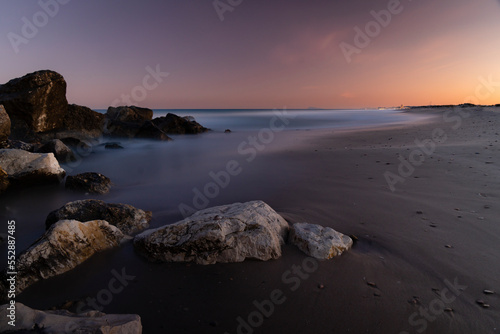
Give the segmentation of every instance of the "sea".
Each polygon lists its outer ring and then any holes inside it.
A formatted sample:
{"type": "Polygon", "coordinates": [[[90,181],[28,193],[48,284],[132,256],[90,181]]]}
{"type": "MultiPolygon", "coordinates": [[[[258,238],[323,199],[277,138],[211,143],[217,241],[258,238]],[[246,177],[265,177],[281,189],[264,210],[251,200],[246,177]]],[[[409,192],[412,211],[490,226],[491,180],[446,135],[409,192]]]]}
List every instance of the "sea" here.
{"type": "MultiPolygon", "coordinates": [[[[383,126],[388,126],[421,120],[423,116],[399,110],[173,110],[154,110],[154,117],[163,116],[170,112],[183,116],[190,116],[212,131],[196,135],[172,135],[172,141],[133,140],[102,138],[88,149],[76,151],[77,161],[62,166],[70,176],[85,172],[98,172],[110,178],[113,186],[107,195],[94,195],[66,190],[63,184],[33,187],[10,191],[0,196],[0,217],[3,222],[15,220],[16,255],[27,249],[44,234],[46,217],[51,212],[72,201],[87,199],[98,199],[110,203],[125,203],[153,213],[151,228],[174,223],[198,210],[219,205],[256,200],[263,200],[279,212],[285,189],[294,183],[308,187],[307,172],[311,165],[311,160],[289,159],[300,150],[310,150],[312,154],[304,155],[314,159],[314,146],[310,144],[320,136],[383,126]],[[119,142],[123,149],[105,149],[107,142],[119,142]]],[[[235,275],[257,265],[250,262],[229,266],[196,266],[151,264],[135,251],[132,242],[127,241],[118,248],[94,256],[67,273],[35,284],[16,297],[17,301],[38,309],[45,309],[63,304],[69,301],[83,301],[105,292],[113,273],[124,271],[135,279],[126,289],[126,293],[114,295],[103,303],[101,310],[107,313],[136,313],[141,315],[148,332],[164,332],[162,320],[156,314],[166,307],[174,308],[186,302],[184,294],[188,294],[194,284],[216,284],[222,269],[233,271],[235,275]],[[178,304],[170,305],[176,295],[178,304]],[[160,290],[163,297],[157,297],[160,290]]],[[[181,327],[193,317],[186,309],[197,308],[189,304],[171,316],[179,320],[176,326],[181,327]]],[[[7,243],[0,243],[0,258],[7,259],[7,243]]],[[[0,270],[6,269],[7,261],[0,261],[0,270]]],[[[287,261],[294,261],[294,257],[288,257],[282,265],[290,265],[287,261]]],[[[2,234],[7,234],[7,224],[3,224],[2,234]]],[[[312,163],[323,164],[320,158],[312,163]]],[[[336,136],[331,136],[333,148],[336,136]]],[[[299,199],[302,194],[291,194],[299,199]]]]}
{"type": "MultiPolygon", "coordinates": [[[[0,217],[5,220],[15,219],[17,223],[17,250],[22,251],[43,234],[45,218],[52,211],[71,201],[92,198],[96,198],[112,203],[126,203],[145,210],[153,211],[153,227],[165,225],[179,220],[198,210],[212,206],[267,197],[279,192],[281,186],[300,174],[300,167],[290,165],[273,153],[295,150],[313,139],[318,131],[326,134],[349,130],[354,130],[405,123],[420,120],[423,116],[395,109],[383,110],[320,110],[316,109],[300,110],[274,109],[260,110],[198,110],[184,110],[156,109],[153,117],[165,116],[169,112],[183,117],[189,116],[212,131],[197,135],[171,135],[173,141],[165,142],[147,140],[102,138],[88,149],[76,152],[77,161],[62,165],[69,176],[85,172],[98,172],[112,179],[111,193],[104,195],[95,195],[76,193],[65,189],[63,184],[52,186],[43,186],[13,191],[1,197],[0,217]],[[124,149],[105,149],[105,143],[118,142],[124,149]]],[[[0,248],[5,254],[7,249],[5,243],[0,248]]],[[[0,269],[6,264],[0,263],[0,269]]]]}

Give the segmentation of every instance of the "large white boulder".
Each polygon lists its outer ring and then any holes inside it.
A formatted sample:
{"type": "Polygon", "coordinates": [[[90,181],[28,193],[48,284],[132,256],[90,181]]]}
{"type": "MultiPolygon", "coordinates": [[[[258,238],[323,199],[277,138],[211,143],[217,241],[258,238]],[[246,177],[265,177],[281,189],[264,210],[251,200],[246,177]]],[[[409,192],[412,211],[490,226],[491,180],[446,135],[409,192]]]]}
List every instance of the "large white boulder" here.
{"type": "Polygon", "coordinates": [[[58,183],[63,179],[66,173],[60,166],[53,153],[31,153],[23,150],[13,149],[2,149],[0,152],[0,167],[7,173],[12,184],[58,183]]]}
{"type": "Polygon", "coordinates": [[[96,311],[92,311],[84,314],[74,314],[64,310],[50,311],[41,311],[32,309],[21,303],[15,303],[15,327],[9,325],[11,312],[8,308],[11,307],[8,303],[0,306],[0,332],[5,332],[14,330],[19,331],[30,331],[37,328],[42,329],[43,333],[50,334],[72,333],[87,334],[141,334],[142,330],[141,319],[139,315],[128,314],[120,315],[111,314],[109,315],[96,311]]]}
{"type": "Polygon", "coordinates": [[[35,282],[61,274],[74,268],[85,261],[93,255],[98,252],[118,246],[124,237],[124,235],[117,227],[110,225],[107,221],[97,220],[83,223],[75,220],[64,220],[52,225],[48,231],[26,251],[21,254],[17,260],[15,268],[17,272],[16,283],[16,292],[19,293],[35,282]]]}
{"type": "Polygon", "coordinates": [[[351,248],[353,243],[351,238],[328,227],[305,223],[296,223],[290,228],[289,242],[297,246],[301,250],[308,255],[318,259],[330,259],[341,254],[351,248]]]}
{"type": "Polygon", "coordinates": [[[238,203],[210,208],[197,212],[190,217],[174,224],[143,232],[135,237],[134,244],[138,250],[154,261],[177,262],[195,262],[199,264],[213,264],[217,262],[241,262],[248,258],[263,260],[275,259],[281,256],[281,246],[285,241],[288,230],[288,223],[268,205],[260,200],[244,203],[238,203]]]}

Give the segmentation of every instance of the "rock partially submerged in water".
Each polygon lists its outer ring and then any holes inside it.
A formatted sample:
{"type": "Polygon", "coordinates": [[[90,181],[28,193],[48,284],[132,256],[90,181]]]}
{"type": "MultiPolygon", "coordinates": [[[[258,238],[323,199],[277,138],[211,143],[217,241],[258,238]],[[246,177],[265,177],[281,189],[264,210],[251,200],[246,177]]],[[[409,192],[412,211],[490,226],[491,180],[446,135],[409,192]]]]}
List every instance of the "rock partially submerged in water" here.
{"type": "Polygon", "coordinates": [[[11,138],[26,141],[33,142],[42,138],[45,140],[70,136],[90,137],[95,138],[102,134],[103,115],[83,106],[69,105],[66,96],[67,83],[61,74],[52,71],[44,70],[28,74],[20,78],[13,79],[0,87],[0,104],[3,104],[11,120],[11,138]]]}
{"type": "Polygon", "coordinates": [[[350,237],[344,235],[328,227],[305,223],[296,223],[290,228],[289,242],[297,246],[301,250],[308,255],[320,259],[330,259],[341,254],[351,248],[353,243],[350,237]]]}
{"type": "Polygon", "coordinates": [[[0,167],[8,174],[11,184],[20,185],[45,184],[50,183],[58,183],[65,177],[65,171],[60,166],[53,153],[41,154],[43,153],[32,153],[22,150],[8,149],[4,149],[0,151],[0,167]]]}
{"type": "Polygon", "coordinates": [[[104,220],[120,229],[124,234],[131,235],[143,230],[148,227],[153,214],[149,211],[145,211],[126,204],[109,204],[100,200],[90,199],[88,200],[81,200],[68,203],[62,207],[50,213],[46,220],[46,227],[48,228],[53,224],[61,220],[71,219],[81,221],[100,220],[104,220]]]}
{"type": "Polygon", "coordinates": [[[17,260],[16,265],[17,276],[16,279],[16,292],[19,293],[37,281],[45,279],[59,275],[72,269],[85,261],[96,253],[118,246],[124,237],[124,234],[116,227],[103,220],[98,220],[88,221],[84,223],[74,220],[62,220],[51,226],[39,240],[34,243],[31,247],[21,254],[17,260]]]}
{"type": "Polygon", "coordinates": [[[180,117],[172,113],[168,113],[166,116],[153,119],[152,121],[154,125],[167,134],[194,134],[203,133],[209,130],[195,121],[194,118],[188,118],[180,117]]]}
{"type": "Polygon", "coordinates": [[[286,238],[288,230],[288,223],[268,205],[260,200],[244,203],[238,203],[210,208],[197,212],[190,217],[174,224],[146,231],[136,236],[134,243],[135,247],[148,258],[153,261],[178,262],[195,262],[199,264],[213,264],[217,262],[240,262],[246,259],[257,259],[265,261],[278,258],[282,255],[281,246],[286,238]]]}
{"type": "Polygon", "coordinates": [[[75,160],[75,156],[72,150],[67,146],[59,139],[53,139],[48,142],[37,150],[38,153],[53,153],[56,159],[61,163],[67,163],[71,162],[75,160]]]}
{"type": "Polygon", "coordinates": [[[89,173],[84,173],[73,176],[68,176],[66,180],[65,187],[72,190],[96,194],[104,194],[108,193],[111,187],[111,180],[107,177],[101,174],[93,172],[87,172],[89,173]]]}
{"type": "Polygon", "coordinates": [[[5,332],[15,330],[23,333],[28,332],[38,333],[38,329],[47,334],[73,333],[86,334],[106,333],[111,334],[141,334],[142,330],[141,319],[139,315],[126,314],[122,315],[110,314],[109,315],[96,311],[92,311],[81,314],[74,314],[65,310],[47,311],[36,310],[28,307],[18,301],[15,305],[15,328],[8,324],[10,312],[8,303],[0,306],[0,316],[2,320],[0,323],[0,332],[5,332]]]}

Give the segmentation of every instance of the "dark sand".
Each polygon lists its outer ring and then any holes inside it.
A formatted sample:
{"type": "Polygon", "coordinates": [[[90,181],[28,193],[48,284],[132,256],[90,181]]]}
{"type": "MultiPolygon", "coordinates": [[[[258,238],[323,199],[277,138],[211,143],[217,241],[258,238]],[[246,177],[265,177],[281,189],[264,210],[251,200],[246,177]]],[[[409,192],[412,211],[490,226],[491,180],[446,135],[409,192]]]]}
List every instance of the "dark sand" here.
{"type": "MultiPolygon", "coordinates": [[[[240,329],[240,333],[396,333],[401,331],[435,333],[495,333],[500,331],[500,155],[498,150],[500,109],[464,110],[472,115],[466,119],[455,112],[447,122],[443,119],[444,110],[420,110],[435,117],[425,123],[354,132],[311,131],[306,134],[297,132],[297,148],[283,152],[274,152],[258,160],[244,179],[255,181],[256,187],[245,193],[244,182],[237,180],[231,185],[246,195],[234,196],[233,201],[263,199],[291,222],[307,222],[328,226],[348,235],[356,235],[359,239],[352,250],[333,260],[318,262],[317,268],[308,267],[310,274],[290,273],[292,266],[315,265],[293,246],[284,246],[283,258],[270,262],[246,261],[242,263],[205,266],[180,264],[151,264],[135,253],[130,243],[91,259],[73,271],[29,288],[17,300],[33,307],[46,308],[86,296],[94,296],[107,286],[112,276],[110,270],[125,267],[128,274],[137,277],[103,309],[107,313],[138,313],[142,318],[145,333],[238,333],[238,317],[246,319],[257,309],[253,301],[269,300],[273,290],[280,289],[286,299],[262,321],[254,314],[252,331],[240,329]],[[392,192],[383,176],[386,171],[398,174],[398,154],[406,158],[416,149],[415,140],[430,139],[435,128],[441,128],[448,138],[437,145],[433,154],[422,156],[426,160],[392,192]],[[267,166],[279,167],[280,178],[276,182],[276,170],[267,170],[267,166]],[[446,282],[457,282],[461,288],[453,291],[446,282]],[[479,298],[491,306],[487,310],[476,303],[479,298]],[[496,290],[494,295],[483,295],[483,289],[496,290]],[[445,292],[443,302],[439,292],[445,292]]],[[[180,218],[172,215],[170,221],[180,218]]]]}

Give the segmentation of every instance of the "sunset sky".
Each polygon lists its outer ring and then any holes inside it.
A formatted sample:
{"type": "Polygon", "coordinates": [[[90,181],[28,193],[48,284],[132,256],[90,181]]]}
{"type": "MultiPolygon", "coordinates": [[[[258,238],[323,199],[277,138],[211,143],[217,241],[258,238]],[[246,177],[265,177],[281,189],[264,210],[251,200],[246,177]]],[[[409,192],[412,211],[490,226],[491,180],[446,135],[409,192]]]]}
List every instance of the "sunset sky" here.
{"type": "MultiPolygon", "coordinates": [[[[132,104],[153,108],[298,108],[358,108],[382,106],[463,103],[469,96],[479,96],[482,104],[500,103],[500,0],[404,0],[396,7],[397,1],[361,0],[232,0],[231,10],[217,12],[213,0],[142,0],[23,0],[19,1],[2,1],[0,5],[0,83],[36,70],[51,69],[61,73],[68,82],[68,101],[94,108],[106,108],[113,104],[132,104]],[[340,44],[355,46],[356,26],[363,30],[371,26],[369,41],[350,54],[351,62],[347,61],[340,44]],[[398,14],[391,14],[390,22],[376,23],[372,11],[389,13],[388,7],[398,14]],[[144,82],[148,68],[170,73],[156,82],[151,76],[144,82]],[[481,86],[481,78],[494,83],[487,87],[481,86]],[[130,95],[128,102],[122,95],[130,95]]],[[[228,0],[220,0],[219,4],[227,4],[228,0]]]]}

